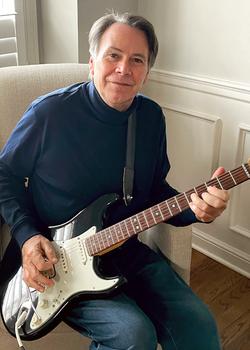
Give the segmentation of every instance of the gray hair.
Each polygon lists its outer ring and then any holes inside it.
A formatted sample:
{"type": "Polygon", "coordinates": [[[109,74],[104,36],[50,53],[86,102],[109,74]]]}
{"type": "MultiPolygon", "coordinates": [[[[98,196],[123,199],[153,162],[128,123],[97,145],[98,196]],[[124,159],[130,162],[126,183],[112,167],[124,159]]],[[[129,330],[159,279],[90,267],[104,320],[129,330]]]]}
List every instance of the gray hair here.
{"type": "Polygon", "coordinates": [[[149,52],[149,58],[148,63],[150,68],[153,66],[158,52],[158,41],[152,24],[147,20],[143,17],[126,13],[121,14],[117,14],[112,12],[112,13],[105,15],[94,22],[89,33],[89,51],[91,56],[96,57],[98,51],[101,38],[104,33],[112,24],[117,23],[121,23],[126,24],[132,27],[143,31],[147,39],[149,52]]]}

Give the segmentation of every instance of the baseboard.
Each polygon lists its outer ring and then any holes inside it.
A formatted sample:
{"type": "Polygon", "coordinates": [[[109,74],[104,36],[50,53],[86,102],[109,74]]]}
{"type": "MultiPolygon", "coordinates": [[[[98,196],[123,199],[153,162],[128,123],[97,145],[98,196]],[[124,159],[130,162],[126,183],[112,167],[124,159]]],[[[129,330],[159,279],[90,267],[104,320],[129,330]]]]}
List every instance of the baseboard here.
{"type": "Polygon", "coordinates": [[[195,227],[193,227],[192,244],[193,248],[210,257],[237,272],[249,278],[250,278],[250,255],[235,248],[217,239],[206,234],[195,227]]]}

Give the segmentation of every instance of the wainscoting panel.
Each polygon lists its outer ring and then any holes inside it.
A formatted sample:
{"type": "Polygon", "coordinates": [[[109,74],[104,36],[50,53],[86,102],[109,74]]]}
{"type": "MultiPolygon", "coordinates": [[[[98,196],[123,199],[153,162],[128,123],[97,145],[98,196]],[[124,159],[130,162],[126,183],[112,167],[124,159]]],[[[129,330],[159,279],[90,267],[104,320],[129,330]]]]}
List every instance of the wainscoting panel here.
{"type": "MultiPolygon", "coordinates": [[[[250,199],[250,186],[243,187],[237,187],[234,191],[230,211],[231,209],[230,222],[230,229],[250,239],[250,217],[249,213],[250,199]]],[[[250,162],[250,125],[240,124],[239,126],[237,156],[237,164],[244,163],[249,159],[250,162]]]]}
{"type": "MultiPolygon", "coordinates": [[[[212,173],[219,165],[224,166],[226,170],[231,170],[250,159],[250,87],[236,82],[222,81],[204,77],[188,76],[183,74],[158,70],[153,70],[150,75],[149,80],[143,92],[159,103],[162,107],[166,117],[167,127],[168,153],[172,167],[167,180],[175,187],[181,191],[187,190],[209,179],[212,173]]],[[[249,213],[250,201],[250,180],[230,191],[230,203],[226,211],[210,225],[198,224],[193,225],[193,245],[196,249],[250,278],[250,217],[249,213]]]]}
{"type": "Polygon", "coordinates": [[[163,105],[163,110],[167,120],[167,132],[168,154],[172,168],[168,178],[170,183],[183,191],[199,184],[199,180],[203,178],[205,181],[209,179],[212,172],[218,165],[220,146],[222,125],[221,118],[196,112],[174,106],[163,105]],[[193,164],[198,164],[194,174],[193,164]],[[179,174],[178,179],[174,174],[179,174]]]}

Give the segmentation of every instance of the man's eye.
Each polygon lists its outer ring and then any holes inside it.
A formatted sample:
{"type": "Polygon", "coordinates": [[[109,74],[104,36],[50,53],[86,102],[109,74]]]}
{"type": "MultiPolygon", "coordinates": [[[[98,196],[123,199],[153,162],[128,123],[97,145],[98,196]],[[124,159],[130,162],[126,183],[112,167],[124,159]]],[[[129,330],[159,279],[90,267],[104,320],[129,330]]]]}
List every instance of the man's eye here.
{"type": "Polygon", "coordinates": [[[118,54],[114,53],[110,53],[109,55],[111,59],[112,58],[113,59],[118,58],[118,54]]]}
{"type": "Polygon", "coordinates": [[[135,57],[134,60],[135,63],[142,64],[145,62],[140,58],[135,57]]]}

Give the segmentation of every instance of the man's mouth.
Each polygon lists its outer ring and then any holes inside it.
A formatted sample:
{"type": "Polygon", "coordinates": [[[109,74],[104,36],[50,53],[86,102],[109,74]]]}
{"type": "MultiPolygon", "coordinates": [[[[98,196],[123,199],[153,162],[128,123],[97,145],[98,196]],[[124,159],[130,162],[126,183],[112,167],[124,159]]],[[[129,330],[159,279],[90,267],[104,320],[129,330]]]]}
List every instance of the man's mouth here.
{"type": "Polygon", "coordinates": [[[122,86],[131,87],[134,85],[133,83],[129,82],[115,81],[111,80],[113,81],[107,81],[110,83],[122,86]]]}

